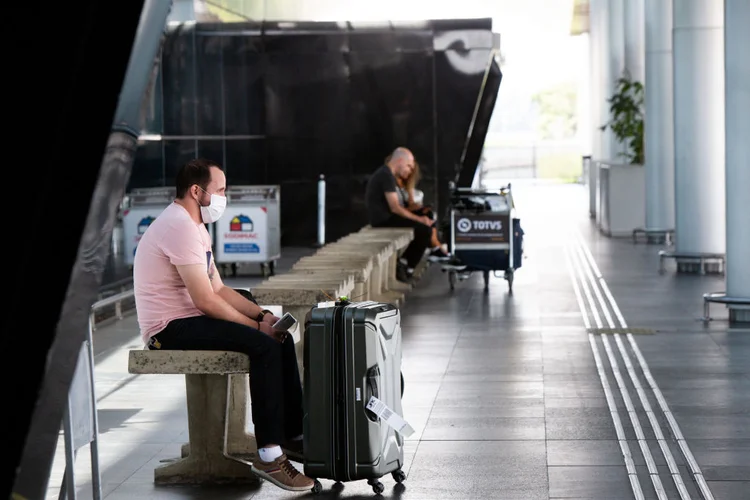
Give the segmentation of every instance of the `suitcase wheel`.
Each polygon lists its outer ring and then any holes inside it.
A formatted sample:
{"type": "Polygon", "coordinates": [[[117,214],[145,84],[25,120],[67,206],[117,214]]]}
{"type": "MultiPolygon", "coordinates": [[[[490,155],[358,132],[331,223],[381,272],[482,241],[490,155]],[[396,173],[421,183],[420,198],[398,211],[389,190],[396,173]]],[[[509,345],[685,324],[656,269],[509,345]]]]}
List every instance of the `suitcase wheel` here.
{"type": "Polygon", "coordinates": [[[385,488],[383,484],[377,479],[368,479],[368,484],[371,485],[374,493],[379,495],[383,492],[385,488]]]}
{"type": "Polygon", "coordinates": [[[314,482],[314,484],[311,490],[313,494],[319,494],[322,490],[322,484],[316,479],[314,482]]]}
{"type": "Polygon", "coordinates": [[[406,478],[406,474],[400,469],[399,469],[392,472],[392,476],[394,480],[398,483],[402,483],[406,478]]]}

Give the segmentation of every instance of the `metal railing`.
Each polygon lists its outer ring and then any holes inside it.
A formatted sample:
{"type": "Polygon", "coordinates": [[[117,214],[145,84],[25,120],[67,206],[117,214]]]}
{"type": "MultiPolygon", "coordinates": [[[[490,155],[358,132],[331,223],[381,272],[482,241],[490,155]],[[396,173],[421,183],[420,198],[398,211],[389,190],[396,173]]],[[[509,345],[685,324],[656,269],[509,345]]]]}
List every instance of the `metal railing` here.
{"type": "Polygon", "coordinates": [[[117,320],[121,320],[124,316],[123,311],[123,302],[134,297],[133,288],[121,292],[99,300],[92,305],[90,311],[89,324],[92,331],[96,331],[96,319],[97,313],[106,307],[113,306],[114,304],[114,315],[117,320]]]}

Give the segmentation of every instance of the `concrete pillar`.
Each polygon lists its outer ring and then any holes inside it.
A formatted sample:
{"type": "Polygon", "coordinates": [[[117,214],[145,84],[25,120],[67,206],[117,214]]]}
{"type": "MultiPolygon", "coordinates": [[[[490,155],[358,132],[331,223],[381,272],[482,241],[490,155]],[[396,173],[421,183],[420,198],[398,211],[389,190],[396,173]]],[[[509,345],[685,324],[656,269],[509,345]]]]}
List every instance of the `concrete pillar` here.
{"type": "MultiPolygon", "coordinates": [[[[609,61],[607,83],[605,90],[605,100],[610,98],[614,94],[618,79],[623,76],[625,68],[625,34],[624,11],[624,0],[608,0],[607,23],[609,46],[607,56],[609,61]]],[[[619,142],[608,127],[607,132],[607,139],[610,145],[609,160],[615,162],[621,161],[620,153],[625,152],[625,146],[619,142]]],[[[611,118],[609,104],[605,102],[605,115],[608,122],[611,118]]]]}
{"type": "MultiPolygon", "coordinates": [[[[627,71],[634,80],[643,83],[645,76],[645,25],[644,21],[645,13],[645,0],[626,0],[624,4],[624,20],[625,24],[624,29],[624,66],[627,71]]],[[[663,0],[659,2],[648,2],[651,3],[665,3],[663,0]]]]}
{"type": "MultiPolygon", "coordinates": [[[[594,162],[610,159],[611,142],[609,138],[611,134],[608,128],[604,133],[600,128],[609,121],[608,107],[606,100],[610,95],[609,48],[608,21],[608,10],[609,0],[591,0],[589,13],[590,21],[592,81],[591,88],[593,133],[592,144],[592,154],[594,162]]],[[[594,177],[593,184],[597,183],[594,177]]]]}
{"type": "Polygon", "coordinates": [[[723,0],[681,0],[673,3],[673,43],[675,186],[675,256],[680,270],[699,273],[700,267],[679,256],[695,254],[723,254],[725,250],[725,149],[723,0]]]}
{"type": "Polygon", "coordinates": [[[674,167],[674,127],[672,39],[672,0],[646,1],[645,16],[645,76],[644,93],[645,105],[644,140],[646,187],[646,231],[674,230],[674,167]]]}
{"type": "MultiPolygon", "coordinates": [[[[726,143],[726,268],[727,296],[750,300],[750,224],[746,216],[750,211],[750,112],[750,60],[746,52],[750,46],[750,2],[746,0],[725,0],[724,37],[725,47],[726,143]]],[[[737,305],[729,305],[730,321],[750,322],[750,308],[737,305]]]]}
{"type": "Polygon", "coordinates": [[[596,201],[597,171],[596,162],[602,158],[602,134],[600,127],[604,124],[602,111],[604,99],[601,74],[602,62],[601,51],[602,39],[606,33],[602,31],[599,23],[600,13],[602,9],[602,0],[590,0],[589,7],[589,25],[588,40],[589,48],[588,52],[589,60],[589,102],[590,124],[589,128],[591,148],[591,159],[588,166],[589,216],[594,219],[596,215],[596,201]]]}

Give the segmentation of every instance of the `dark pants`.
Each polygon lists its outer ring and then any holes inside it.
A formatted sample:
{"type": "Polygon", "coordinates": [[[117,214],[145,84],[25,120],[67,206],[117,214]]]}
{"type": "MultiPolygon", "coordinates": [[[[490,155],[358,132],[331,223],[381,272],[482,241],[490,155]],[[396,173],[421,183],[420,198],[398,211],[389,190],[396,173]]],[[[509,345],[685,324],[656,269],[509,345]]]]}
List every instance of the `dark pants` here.
{"type": "Polygon", "coordinates": [[[429,247],[432,234],[432,228],[421,223],[393,214],[390,218],[383,223],[376,225],[372,227],[410,227],[414,229],[414,238],[404,252],[402,256],[407,262],[407,266],[411,268],[415,268],[423,257],[426,249],[429,247]]]}
{"type": "Polygon", "coordinates": [[[303,406],[303,397],[293,338],[289,335],[283,344],[256,329],[236,323],[202,316],[172,320],[156,337],[162,350],[218,350],[240,352],[248,355],[250,362],[249,384],[252,401],[252,415],[258,447],[280,443],[302,434],[303,406]]]}

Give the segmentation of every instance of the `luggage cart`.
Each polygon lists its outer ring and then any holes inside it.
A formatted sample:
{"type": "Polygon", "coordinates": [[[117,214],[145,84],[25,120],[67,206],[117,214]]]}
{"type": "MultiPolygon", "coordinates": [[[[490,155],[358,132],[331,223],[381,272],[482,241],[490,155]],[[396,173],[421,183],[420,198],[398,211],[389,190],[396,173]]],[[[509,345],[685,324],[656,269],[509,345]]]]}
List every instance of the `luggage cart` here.
{"type": "Polygon", "coordinates": [[[238,267],[247,264],[259,264],[263,278],[274,275],[276,261],[281,257],[280,232],[280,185],[242,185],[228,187],[226,191],[227,201],[226,211],[220,220],[215,223],[215,261],[224,274],[228,274],[227,267],[231,268],[231,273],[235,278],[238,274],[238,267]]]}
{"type": "Polygon", "coordinates": [[[522,265],[523,243],[523,231],[520,225],[520,219],[515,216],[515,210],[510,183],[498,190],[482,190],[467,188],[453,188],[449,216],[450,250],[454,258],[452,262],[443,264],[442,271],[448,273],[450,289],[454,290],[457,282],[469,278],[473,272],[483,272],[485,291],[489,289],[490,272],[497,278],[499,271],[508,283],[509,294],[513,294],[513,283],[515,271],[522,265]]]}

